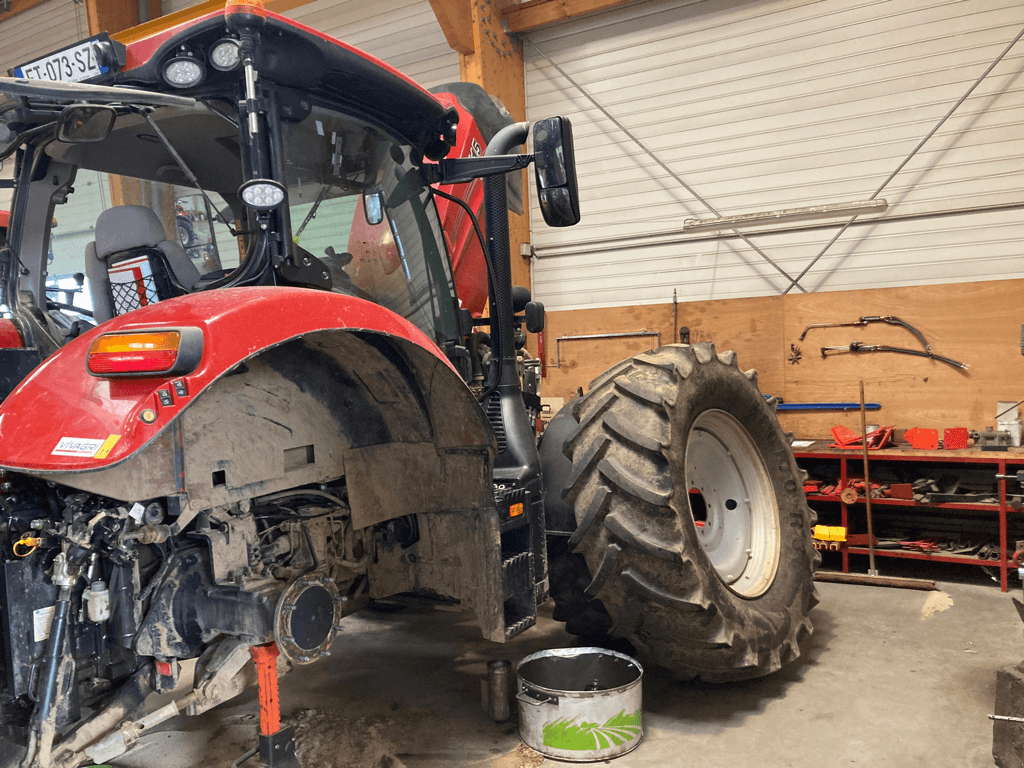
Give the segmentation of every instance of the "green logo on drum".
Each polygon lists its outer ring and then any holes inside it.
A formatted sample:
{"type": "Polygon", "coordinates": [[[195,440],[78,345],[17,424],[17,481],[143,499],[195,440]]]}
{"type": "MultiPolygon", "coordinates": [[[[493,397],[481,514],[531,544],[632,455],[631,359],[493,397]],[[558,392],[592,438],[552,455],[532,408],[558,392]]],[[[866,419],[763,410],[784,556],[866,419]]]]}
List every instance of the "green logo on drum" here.
{"type": "Polygon", "coordinates": [[[601,750],[621,745],[636,738],[641,732],[641,710],[627,716],[623,711],[611,718],[602,726],[584,721],[576,724],[576,716],[570,720],[562,718],[543,726],[543,745],[558,749],[586,751],[601,750]]]}

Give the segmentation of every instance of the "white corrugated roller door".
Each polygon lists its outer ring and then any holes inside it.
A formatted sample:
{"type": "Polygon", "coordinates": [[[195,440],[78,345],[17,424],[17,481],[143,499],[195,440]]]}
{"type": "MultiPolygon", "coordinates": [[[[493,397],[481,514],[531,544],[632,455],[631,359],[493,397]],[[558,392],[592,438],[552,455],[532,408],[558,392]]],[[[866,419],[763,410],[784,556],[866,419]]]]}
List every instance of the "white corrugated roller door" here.
{"type": "Polygon", "coordinates": [[[186,9],[201,2],[201,0],[162,0],[161,7],[162,15],[167,15],[174,12],[186,9]]]}
{"type": "MultiPolygon", "coordinates": [[[[0,74],[6,75],[9,68],[26,63],[49,52],[63,47],[88,36],[88,28],[84,4],[77,5],[71,0],[46,0],[0,23],[0,74]]],[[[12,179],[14,162],[13,156],[0,164],[0,179],[12,179]]],[[[0,209],[8,209],[13,191],[0,188],[0,209]]]]}
{"type": "MultiPolygon", "coordinates": [[[[531,33],[525,43],[528,118],[565,114],[574,124],[583,220],[576,228],[546,229],[535,211],[532,238],[539,257],[535,266],[535,293],[553,310],[669,301],[675,288],[683,300],[777,294],[790,283],[754,249],[734,236],[681,233],[685,219],[714,216],[680,183],[680,179],[723,216],[869,199],[1017,35],[1024,24],[1022,0],[883,0],[679,1],[638,4],[531,33]],[[646,152],[613,122],[617,121],[650,151],[646,152]]],[[[889,210],[855,223],[824,255],[800,283],[810,291],[1024,277],[1024,43],[1022,39],[883,191],[889,210]]],[[[839,228],[803,228],[749,234],[750,242],[794,278],[825,248],[839,228]]]]}
{"type": "Polygon", "coordinates": [[[384,4],[370,0],[350,0],[346,3],[335,0],[318,0],[285,13],[291,18],[335,37],[383,60],[426,88],[448,82],[456,82],[460,80],[458,54],[449,47],[428,0],[398,0],[384,4]]]}
{"type": "Polygon", "coordinates": [[[47,0],[13,16],[0,24],[0,74],[6,75],[9,68],[26,63],[42,55],[88,37],[89,35],[85,4],[77,4],[71,0],[47,0]]]}
{"type": "MultiPolygon", "coordinates": [[[[383,60],[426,88],[460,80],[458,55],[448,45],[428,0],[398,0],[384,4],[370,0],[318,0],[287,11],[284,15],[345,42],[383,60]]],[[[195,5],[189,0],[163,0],[163,10],[165,14],[195,5]]]]}

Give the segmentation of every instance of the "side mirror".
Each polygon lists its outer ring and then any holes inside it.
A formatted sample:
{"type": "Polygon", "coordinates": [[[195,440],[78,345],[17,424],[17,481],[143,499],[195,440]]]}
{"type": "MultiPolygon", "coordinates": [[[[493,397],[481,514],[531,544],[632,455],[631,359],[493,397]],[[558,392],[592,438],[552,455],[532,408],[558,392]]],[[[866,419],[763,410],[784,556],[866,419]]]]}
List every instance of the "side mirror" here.
{"type": "Polygon", "coordinates": [[[113,107],[105,105],[92,105],[74,104],[62,110],[57,123],[57,137],[60,142],[71,144],[77,144],[101,142],[108,137],[113,127],[116,116],[116,111],[113,107]]]}
{"type": "Polygon", "coordinates": [[[367,224],[374,226],[381,224],[384,217],[382,196],[380,191],[364,193],[363,200],[364,213],[367,224]]]}
{"type": "Polygon", "coordinates": [[[534,126],[534,160],[540,207],[546,223],[553,227],[563,227],[575,225],[580,219],[579,201],[571,124],[566,117],[554,117],[539,121],[534,126]]]}
{"type": "Polygon", "coordinates": [[[525,305],[525,323],[527,331],[534,334],[538,334],[544,330],[545,322],[545,311],[543,303],[532,301],[525,305]]]}

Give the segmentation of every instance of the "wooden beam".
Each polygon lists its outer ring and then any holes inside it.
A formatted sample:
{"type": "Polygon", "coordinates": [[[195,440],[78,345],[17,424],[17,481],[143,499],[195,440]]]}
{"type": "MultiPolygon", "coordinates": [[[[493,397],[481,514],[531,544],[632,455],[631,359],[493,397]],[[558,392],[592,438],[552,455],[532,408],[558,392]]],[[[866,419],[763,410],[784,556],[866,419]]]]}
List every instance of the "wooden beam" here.
{"type": "MultiPolygon", "coordinates": [[[[473,52],[460,54],[460,72],[462,81],[478,83],[489,94],[499,99],[516,122],[525,121],[525,97],[524,66],[521,43],[510,38],[502,27],[500,14],[494,0],[470,0],[471,29],[473,36],[473,52]]],[[[523,175],[523,215],[510,214],[509,225],[513,283],[532,289],[530,277],[530,262],[519,255],[521,244],[530,243],[529,220],[528,186],[524,170],[523,175]]]]}
{"type": "MultiPolygon", "coordinates": [[[[225,5],[225,0],[206,0],[188,8],[159,17],[151,14],[151,21],[124,30],[120,30],[116,37],[118,41],[126,45],[156,33],[222,9],[225,5]]],[[[281,14],[313,1],[311,0],[270,0],[264,3],[266,10],[281,14]]]]}
{"type": "Polygon", "coordinates": [[[531,0],[530,2],[512,5],[502,10],[502,19],[508,32],[519,33],[575,18],[588,15],[631,3],[637,0],[531,0]]]}
{"type": "Polygon", "coordinates": [[[430,0],[430,4],[450,47],[460,54],[474,54],[474,44],[471,0],[430,0]]]}
{"type": "MultiPolygon", "coordinates": [[[[103,31],[114,34],[135,26],[139,23],[138,3],[130,0],[86,0],[86,9],[90,36],[103,31]]],[[[159,16],[161,11],[161,4],[159,0],[147,0],[149,18],[155,18],[159,16]]]]}

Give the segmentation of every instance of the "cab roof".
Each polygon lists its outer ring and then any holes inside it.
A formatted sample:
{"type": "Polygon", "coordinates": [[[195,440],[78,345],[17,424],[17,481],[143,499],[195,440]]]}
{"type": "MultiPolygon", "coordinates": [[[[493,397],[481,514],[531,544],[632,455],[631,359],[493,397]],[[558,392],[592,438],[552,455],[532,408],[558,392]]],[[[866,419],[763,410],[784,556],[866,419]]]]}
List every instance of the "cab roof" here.
{"type": "MultiPolygon", "coordinates": [[[[319,101],[336,104],[368,120],[382,124],[432,159],[440,159],[449,151],[454,141],[457,112],[441,103],[435,96],[383,61],[331,37],[278,14],[265,12],[266,20],[261,29],[255,64],[262,81],[269,81],[319,101]]],[[[226,11],[222,8],[201,16],[129,41],[125,66],[112,77],[111,84],[132,85],[163,91],[171,88],[162,80],[161,67],[183,46],[203,52],[225,36],[226,11]]],[[[209,89],[209,83],[201,83],[193,89],[173,92],[188,95],[209,89]]],[[[208,80],[225,76],[207,66],[208,80]]]]}

